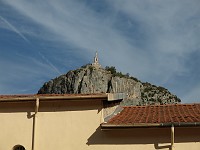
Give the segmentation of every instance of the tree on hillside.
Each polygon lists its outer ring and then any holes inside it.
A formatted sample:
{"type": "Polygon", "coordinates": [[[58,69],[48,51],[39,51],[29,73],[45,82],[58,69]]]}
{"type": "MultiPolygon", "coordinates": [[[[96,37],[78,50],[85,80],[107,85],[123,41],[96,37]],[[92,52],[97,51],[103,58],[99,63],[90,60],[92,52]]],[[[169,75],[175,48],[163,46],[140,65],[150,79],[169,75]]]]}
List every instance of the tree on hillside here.
{"type": "Polygon", "coordinates": [[[105,69],[106,70],[111,72],[111,74],[116,74],[117,72],[115,67],[114,66],[108,67],[110,66],[106,66],[105,69]]]}

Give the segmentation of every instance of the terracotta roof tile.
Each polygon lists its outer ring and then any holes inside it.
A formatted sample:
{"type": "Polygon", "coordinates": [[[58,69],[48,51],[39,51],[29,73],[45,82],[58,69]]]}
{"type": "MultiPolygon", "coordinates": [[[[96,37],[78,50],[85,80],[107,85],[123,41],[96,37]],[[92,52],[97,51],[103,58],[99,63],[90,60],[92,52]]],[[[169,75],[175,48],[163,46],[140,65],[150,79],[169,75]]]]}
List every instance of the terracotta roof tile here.
{"type": "Polygon", "coordinates": [[[124,109],[118,114],[109,120],[106,124],[117,125],[127,125],[141,123],[189,123],[200,122],[200,104],[177,104],[175,105],[158,105],[142,106],[138,106],[124,107],[124,109]]]}

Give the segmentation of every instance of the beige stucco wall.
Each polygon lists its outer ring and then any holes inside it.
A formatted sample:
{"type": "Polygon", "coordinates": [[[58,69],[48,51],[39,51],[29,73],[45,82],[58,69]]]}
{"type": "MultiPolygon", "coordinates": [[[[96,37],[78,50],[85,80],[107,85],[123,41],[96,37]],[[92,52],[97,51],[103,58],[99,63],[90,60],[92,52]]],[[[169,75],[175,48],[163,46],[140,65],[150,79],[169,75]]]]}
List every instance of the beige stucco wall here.
{"type": "MultiPolygon", "coordinates": [[[[40,102],[40,108],[36,118],[36,125],[35,150],[108,150],[131,150],[129,149],[138,150],[153,150],[157,149],[168,150],[170,149],[170,128],[157,128],[153,129],[149,128],[141,129],[143,128],[134,129],[101,131],[99,126],[101,121],[101,101],[96,100],[92,101],[64,101],[44,102],[40,102]]],[[[28,150],[32,150],[32,135],[34,103],[30,102],[24,103],[0,103],[0,150],[12,150],[13,146],[20,144],[24,146],[28,150]]],[[[175,150],[200,150],[200,128],[175,128],[175,150]]]]}
{"type": "Polygon", "coordinates": [[[0,150],[12,150],[12,148],[16,145],[20,144],[23,145],[28,148],[31,149],[32,143],[32,133],[33,119],[28,115],[30,114],[29,112],[33,111],[33,109],[34,105],[30,103],[0,103],[0,150]]]}

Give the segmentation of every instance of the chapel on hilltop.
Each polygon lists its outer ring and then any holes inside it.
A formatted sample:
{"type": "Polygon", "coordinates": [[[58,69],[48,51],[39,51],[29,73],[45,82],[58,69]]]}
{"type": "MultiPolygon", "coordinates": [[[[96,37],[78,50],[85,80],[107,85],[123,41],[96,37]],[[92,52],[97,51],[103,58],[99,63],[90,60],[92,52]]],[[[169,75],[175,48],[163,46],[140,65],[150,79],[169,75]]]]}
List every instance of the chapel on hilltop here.
{"type": "Polygon", "coordinates": [[[96,54],[94,58],[94,63],[93,61],[92,66],[94,66],[96,68],[100,68],[101,66],[99,63],[98,54],[96,50],[96,54]]]}

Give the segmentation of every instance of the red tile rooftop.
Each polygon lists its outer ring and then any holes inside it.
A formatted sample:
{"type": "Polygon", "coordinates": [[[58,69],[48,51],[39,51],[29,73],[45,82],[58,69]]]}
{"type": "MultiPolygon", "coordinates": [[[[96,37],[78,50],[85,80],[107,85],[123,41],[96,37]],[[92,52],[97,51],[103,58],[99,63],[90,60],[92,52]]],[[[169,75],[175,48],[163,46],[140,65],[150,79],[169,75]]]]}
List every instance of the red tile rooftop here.
{"type": "Polygon", "coordinates": [[[141,124],[145,125],[150,124],[157,124],[176,123],[200,123],[200,104],[177,104],[173,105],[158,105],[142,106],[138,106],[124,107],[124,109],[118,114],[109,120],[108,122],[103,124],[103,125],[107,125],[126,126],[137,124],[138,126],[141,124]]]}

